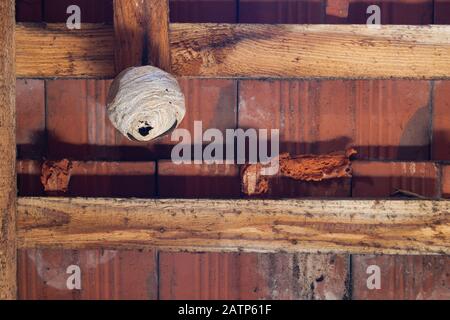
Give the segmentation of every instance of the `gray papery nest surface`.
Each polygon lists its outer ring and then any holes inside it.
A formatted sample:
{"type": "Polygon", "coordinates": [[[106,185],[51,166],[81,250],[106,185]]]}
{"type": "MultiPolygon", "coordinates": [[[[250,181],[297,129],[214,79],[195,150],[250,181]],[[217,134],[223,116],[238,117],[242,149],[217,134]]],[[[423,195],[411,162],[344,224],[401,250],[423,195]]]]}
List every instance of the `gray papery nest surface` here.
{"type": "Polygon", "coordinates": [[[150,66],[137,67],[129,68],[120,73],[118,77],[112,83],[108,96],[107,106],[109,118],[113,124],[123,135],[132,140],[143,141],[149,141],[168,133],[177,127],[183,119],[185,114],[185,99],[177,81],[172,75],[158,68],[150,66]]]}

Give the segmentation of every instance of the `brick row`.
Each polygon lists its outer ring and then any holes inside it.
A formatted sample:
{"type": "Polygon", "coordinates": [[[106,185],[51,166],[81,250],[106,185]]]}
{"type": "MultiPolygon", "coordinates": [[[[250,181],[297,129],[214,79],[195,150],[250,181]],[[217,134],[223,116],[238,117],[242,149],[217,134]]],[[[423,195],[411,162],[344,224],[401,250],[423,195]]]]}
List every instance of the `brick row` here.
{"type": "MultiPolygon", "coordinates": [[[[358,150],[358,159],[373,160],[402,160],[413,161],[428,160],[445,161],[450,159],[450,130],[448,118],[448,80],[439,82],[396,80],[347,81],[339,80],[283,80],[269,81],[247,80],[239,81],[239,97],[237,97],[237,82],[233,80],[195,79],[181,79],[180,83],[187,99],[187,115],[181,126],[193,133],[194,121],[203,120],[203,129],[218,128],[223,133],[230,128],[280,129],[281,151],[295,153],[326,153],[352,146],[358,150]]],[[[51,158],[69,157],[79,160],[155,160],[169,157],[171,147],[176,143],[167,138],[148,145],[130,142],[113,128],[106,114],[105,106],[110,80],[50,80],[45,83],[41,80],[17,80],[18,141],[20,158],[38,158],[44,156],[51,158]]]]}
{"type": "MultiPolygon", "coordinates": [[[[242,0],[238,1],[230,0],[170,0],[170,21],[175,22],[191,22],[202,23],[206,22],[223,23],[286,23],[309,24],[331,23],[342,24],[365,24],[369,15],[366,8],[371,5],[378,5],[381,10],[381,24],[401,24],[422,25],[435,23],[440,24],[449,24],[450,0],[402,0],[393,1],[377,0],[303,0],[296,1],[288,0],[242,0]]],[[[17,22],[65,22],[69,16],[66,12],[67,6],[75,4],[81,8],[82,16],[82,22],[112,23],[112,0],[97,0],[93,2],[85,0],[16,0],[17,22]]]]}
{"type": "Polygon", "coordinates": [[[305,254],[195,253],[174,253],[143,250],[85,250],[30,249],[19,251],[18,263],[19,299],[178,299],[300,299],[304,300],[319,299],[402,299],[415,300],[438,299],[446,300],[450,298],[449,256],[353,256],[329,254],[305,254]]]}

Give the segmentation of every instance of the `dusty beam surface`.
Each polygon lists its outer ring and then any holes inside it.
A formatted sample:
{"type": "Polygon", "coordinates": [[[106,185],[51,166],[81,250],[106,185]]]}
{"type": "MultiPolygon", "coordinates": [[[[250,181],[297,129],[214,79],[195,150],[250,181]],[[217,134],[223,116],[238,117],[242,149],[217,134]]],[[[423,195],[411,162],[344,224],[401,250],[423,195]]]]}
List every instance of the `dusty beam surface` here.
{"type": "Polygon", "coordinates": [[[68,30],[65,24],[17,24],[16,29],[16,42],[17,50],[16,59],[17,77],[33,78],[48,77],[98,77],[105,78],[114,76],[114,29],[110,26],[82,23],[82,30],[68,30]]]}
{"type": "MultiPolygon", "coordinates": [[[[376,28],[363,25],[295,25],[199,24],[170,24],[170,51],[172,73],[181,76],[228,77],[317,77],[350,78],[384,78],[443,79],[450,78],[450,26],[405,26],[387,25],[376,28]]],[[[21,77],[114,77],[114,31],[112,26],[91,25],[83,24],[82,30],[67,30],[65,25],[17,25],[17,74],[21,77]]],[[[155,39],[150,54],[154,57],[168,57],[167,33],[163,39],[155,39]]],[[[168,60],[156,63],[161,66],[169,64],[168,60]]],[[[157,25],[152,30],[165,27],[157,25]]]]}
{"type": "Polygon", "coordinates": [[[270,25],[246,24],[226,25],[202,24],[176,24],[171,26],[171,37],[173,72],[179,75],[242,77],[328,77],[351,78],[437,78],[450,76],[450,26],[383,26],[376,28],[363,25],[270,25]]]}
{"type": "Polygon", "coordinates": [[[15,161],[16,155],[15,130],[15,68],[14,64],[15,46],[14,38],[15,34],[14,26],[15,24],[15,1],[11,0],[2,0],[0,3],[0,151],[0,262],[0,300],[7,299],[15,299],[17,290],[16,283],[16,181],[15,161]]]}
{"type": "Polygon", "coordinates": [[[403,254],[450,254],[450,201],[402,200],[295,200],[152,200],[37,198],[20,198],[18,203],[19,223],[19,244],[20,248],[47,247],[80,248],[97,246],[118,248],[137,247],[158,247],[170,250],[211,251],[300,252],[337,252],[403,254]]]}

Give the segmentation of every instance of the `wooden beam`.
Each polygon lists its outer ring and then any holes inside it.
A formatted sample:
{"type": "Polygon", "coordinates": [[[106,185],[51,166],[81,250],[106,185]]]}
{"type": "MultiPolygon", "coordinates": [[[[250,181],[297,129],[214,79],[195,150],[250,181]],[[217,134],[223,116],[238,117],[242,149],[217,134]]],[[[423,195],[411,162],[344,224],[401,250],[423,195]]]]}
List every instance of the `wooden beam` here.
{"type": "Polygon", "coordinates": [[[2,0],[0,3],[0,151],[0,262],[0,300],[9,299],[15,299],[17,294],[16,275],[16,177],[15,165],[16,155],[15,130],[15,67],[14,63],[15,49],[15,33],[14,29],[15,21],[15,0],[2,0]]]}
{"type": "Polygon", "coordinates": [[[16,41],[17,51],[16,60],[17,76],[29,78],[54,77],[90,77],[105,78],[114,76],[114,33],[111,26],[82,23],[82,30],[68,30],[65,24],[17,24],[16,29],[16,41]]]}
{"type": "Polygon", "coordinates": [[[144,0],[114,0],[114,12],[115,60],[116,73],[119,73],[126,68],[136,66],[141,66],[148,57],[144,57],[145,45],[145,26],[146,22],[143,7],[144,0]]]}
{"type": "Polygon", "coordinates": [[[114,15],[116,66],[116,74],[129,67],[145,65],[151,64],[170,73],[170,60],[171,56],[169,38],[169,9],[168,0],[114,0],[114,15]]]}
{"type": "Polygon", "coordinates": [[[148,64],[159,68],[167,72],[171,73],[171,51],[169,39],[169,5],[168,0],[145,0],[145,4],[147,21],[147,30],[148,60],[148,64]]]}
{"type": "Polygon", "coordinates": [[[24,248],[42,247],[81,248],[98,246],[115,248],[160,247],[166,250],[216,251],[297,252],[327,252],[405,254],[450,254],[450,201],[402,200],[279,200],[164,200],[53,198],[20,198],[18,203],[19,221],[19,247],[24,248]]]}
{"type": "Polygon", "coordinates": [[[206,24],[171,24],[171,37],[173,72],[178,75],[191,76],[258,77],[325,77],[348,78],[440,78],[450,77],[450,26],[383,26],[378,29],[364,25],[246,25],[242,24],[228,25],[206,24]]]}
{"type": "MultiPolygon", "coordinates": [[[[376,29],[361,25],[255,25],[233,24],[170,24],[170,44],[172,72],[179,76],[234,77],[307,77],[374,78],[450,79],[450,26],[404,26],[386,25],[376,29]]],[[[82,24],[83,30],[67,30],[63,25],[33,26],[17,25],[17,73],[19,77],[114,77],[114,32],[112,27],[82,24]]],[[[163,62],[159,65],[165,68],[163,62]]]]}

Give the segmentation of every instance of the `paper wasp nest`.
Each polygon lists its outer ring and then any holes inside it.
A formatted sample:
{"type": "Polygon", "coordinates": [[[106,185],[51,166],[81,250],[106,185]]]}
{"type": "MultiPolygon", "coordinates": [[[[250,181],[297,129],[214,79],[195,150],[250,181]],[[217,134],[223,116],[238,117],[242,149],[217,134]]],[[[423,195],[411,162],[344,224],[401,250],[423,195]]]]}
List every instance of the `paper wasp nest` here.
{"type": "Polygon", "coordinates": [[[137,67],[129,68],[120,73],[113,82],[108,95],[107,106],[109,118],[115,127],[124,135],[131,140],[144,141],[150,141],[172,131],[180,124],[184,117],[185,113],[185,99],[176,79],[168,73],[155,67],[149,66],[137,67]]]}

